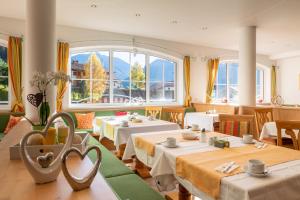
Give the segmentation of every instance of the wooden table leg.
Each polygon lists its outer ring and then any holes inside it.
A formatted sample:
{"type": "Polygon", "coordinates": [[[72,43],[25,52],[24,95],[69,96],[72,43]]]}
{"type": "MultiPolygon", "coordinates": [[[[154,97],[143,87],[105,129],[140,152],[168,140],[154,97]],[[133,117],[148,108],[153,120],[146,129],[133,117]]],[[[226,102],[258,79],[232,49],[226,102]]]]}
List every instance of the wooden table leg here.
{"type": "Polygon", "coordinates": [[[191,196],[192,197],[190,192],[183,186],[180,184],[179,185],[179,192],[178,196],[179,200],[191,200],[191,196]]]}
{"type": "Polygon", "coordinates": [[[135,158],[135,169],[138,175],[143,178],[148,178],[152,176],[150,175],[148,167],[146,166],[140,161],[139,160],[138,158],[135,158]]]}

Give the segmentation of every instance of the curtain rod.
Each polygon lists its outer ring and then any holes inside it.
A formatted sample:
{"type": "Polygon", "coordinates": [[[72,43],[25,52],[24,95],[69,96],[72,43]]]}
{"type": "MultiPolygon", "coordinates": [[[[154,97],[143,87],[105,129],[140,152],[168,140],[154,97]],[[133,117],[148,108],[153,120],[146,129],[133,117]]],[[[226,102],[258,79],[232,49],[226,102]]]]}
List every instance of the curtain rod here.
{"type": "Polygon", "coordinates": [[[11,36],[19,37],[24,38],[24,35],[22,34],[19,35],[7,33],[5,32],[0,32],[0,35],[3,35],[8,37],[11,36]]]}

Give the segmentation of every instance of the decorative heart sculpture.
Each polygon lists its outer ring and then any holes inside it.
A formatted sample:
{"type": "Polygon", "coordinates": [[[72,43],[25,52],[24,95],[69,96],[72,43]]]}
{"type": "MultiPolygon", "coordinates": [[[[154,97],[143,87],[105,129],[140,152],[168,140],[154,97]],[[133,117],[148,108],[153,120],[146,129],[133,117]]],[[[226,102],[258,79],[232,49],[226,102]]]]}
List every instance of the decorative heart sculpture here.
{"type": "Polygon", "coordinates": [[[29,94],[27,95],[27,99],[33,106],[38,107],[39,107],[39,106],[41,103],[43,99],[43,94],[41,93],[38,93],[34,94],[29,94]]]}
{"type": "Polygon", "coordinates": [[[73,142],[74,132],[75,129],[74,122],[70,114],[63,112],[55,114],[51,117],[43,131],[33,131],[26,134],[22,139],[20,143],[20,151],[21,157],[27,169],[33,178],[35,182],[39,184],[51,182],[56,180],[58,175],[59,175],[61,168],[61,160],[62,156],[66,150],[70,149],[71,146],[73,142]],[[60,117],[65,118],[69,126],[69,133],[65,143],[61,151],[55,159],[51,162],[47,168],[44,168],[34,161],[32,159],[28,153],[26,146],[27,146],[27,142],[29,137],[36,134],[41,135],[44,137],[47,135],[47,131],[56,118],[57,118],[60,117]]]}
{"type": "Polygon", "coordinates": [[[49,167],[49,166],[52,161],[54,157],[54,156],[53,152],[48,152],[48,153],[42,156],[38,156],[37,159],[37,161],[42,168],[46,168],[49,167]]]}
{"type": "Polygon", "coordinates": [[[70,185],[73,189],[75,191],[77,191],[85,189],[89,187],[94,179],[98,171],[102,158],[102,156],[100,148],[97,146],[91,146],[85,150],[83,154],[77,148],[73,147],[65,152],[62,158],[62,170],[65,177],[70,185]],[[75,177],[70,174],[66,166],[66,162],[67,158],[70,153],[76,153],[83,161],[84,157],[92,150],[96,150],[97,154],[97,160],[92,169],[85,177],[81,178],[75,177]]]}

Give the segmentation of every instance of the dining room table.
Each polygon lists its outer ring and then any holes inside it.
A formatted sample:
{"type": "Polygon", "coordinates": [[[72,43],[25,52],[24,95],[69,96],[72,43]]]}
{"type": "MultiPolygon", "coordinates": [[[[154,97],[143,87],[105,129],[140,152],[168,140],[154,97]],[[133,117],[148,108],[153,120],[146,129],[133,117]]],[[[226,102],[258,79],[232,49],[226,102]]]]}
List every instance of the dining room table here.
{"type": "MultiPolygon", "coordinates": [[[[66,199],[79,200],[84,199],[97,200],[116,200],[120,199],[112,189],[101,174],[102,173],[97,173],[89,188],[81,191],[73,191],[62,172],[58,176],[56,181],[44,184],[36,184],[24,164],[22,160],[10,160],[9,147],[18,144],[24,135],[32,130],[32,125],[26,120],[22,119],[17,125],[13,127],[5,137],[0,141],[0,177],[2,185],[0,188],[0,200],[7,200],[19,199],[26,200],[41,200],[66,199]]],[[[94,165],[87,155],[84,159],[76,156],[70,156],[67,161],[68,167],[74,176],[79,177],[84,177],[86,174],[94,165]]]]}
{"type": "Polygon", "coordinates": [[[160,190],[172,190],[177,183],[191,194],[205,200],[215,199],[230,200],[239,200],[292,199],[300,199],[300,152],[293,150],[268,144],[264,144],[263,149],[257,146],[257,141],[253,144],[244,144],[241,138],[214,132],[206,132],[206,141],[194,140],[186,140],[181,137],[183,133],[190,130],[183,129],[172,131],[162,131],[134,134],[131,135],[132,142],[137,157],[142,163],[151,168],[150,173],[155,179],[160,190]],[[245,170],[245,166],[249,159],[259,159],[266,163],[267,167],[267,173],[262,177],[258,177],[250,176],[245,170]],[[231,174],[224,174],[216,170],[219,166],[234,160],[238,167],[231,174]],[[211,137],[217,137],[218,139],[230,142],[230,148],[219,148],[209,144],[208,142],[211,137]],[[175,137],[178,145],[174,148],[170,148],[163,144],[167,137],[175,137]]]}
{"type": "Polygon", "coordinates": [[[196,124],[201,128],[205,128],[205,129],[210,131],[214,131],[214,124],[219,122],[219,114],[217,113],[198,112],[197,112],[189,112],[185,114],[184,122],[185,126],[193,126],[191,125],[196,124]]]}
{"type": "Polygon", "coordinates": [[[95,126],[97,126],[100,131],[100,136],[101,138],[105,137],[113,141],[115,146],[118,151],[120,146],[126,144],[122,158],[123,160],[130,159],[133,154],[134,156],[134,151],[131,145],[127,146],[131,134],[138,133],[150,132],[154,131],[177,130],[181,127],[176,123],[158,119],[151,119],[148,117],[140,115],[136,115],[135,118],[139,120],[133,121],[135,120],[129,120],[133,116],[126,115],[124,116],[116,116],[96,117],[94,121],[95,126]],[[122,126],[122,121],[128,121],[128,126],[122,126]]]}

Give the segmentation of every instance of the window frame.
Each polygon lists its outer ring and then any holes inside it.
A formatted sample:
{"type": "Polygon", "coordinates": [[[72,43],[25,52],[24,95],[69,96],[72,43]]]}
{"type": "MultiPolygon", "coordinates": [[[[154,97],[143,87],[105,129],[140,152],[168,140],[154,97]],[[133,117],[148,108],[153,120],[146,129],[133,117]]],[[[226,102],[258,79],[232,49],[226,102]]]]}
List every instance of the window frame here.
{"type": "MultiPolygon", "coordinates": [[[[8,81],[8,103],[6,104],[1,105],[0,103],[0,110],[3,111],[9,111],[11,108],[12,95],[11,92],[12,92],[11,87],[11,81],[10,74],[9,65],[8,68],[8,77],[7,75],[8,81]]],[[[8,41],[0,39],[0,46],[2,46],[8,48],[8,41]]],[[[4,76],[0,76],[1,77],[6,77],[4,76]]],[[[7,60],[7,64],[8,66],[8,62],[7,60]]]]}
{"type": "Polygon", "coordinates": [[[72,109],[81,108],[108,108],[131,107],[139,107],[155,105],[180,105],[181,101],[180,100],[180,96],[183,92],[178,91],[184,88],[179,87],[178,81],[183,79],[179,78],[180,71],[180,66],[182,69],[182,64],[183,60],[170,55],[154,51],[148,49],[127,47],[103,46],[104,47],[94,46],[89,47],[76,47],[70,49],[70,54],[68,64],[68,74],[71,75],[71,58],[73,54],[77,54],[87,52],[109,51],[109,67],[110,73],[108,82],[110,83],[109,93],[110,97],[110,103],[94,103],[76,104],[72,103],[71,90],[71,83],[68,89],[68,93],[66,95],[67,100],[68,104],[68,108],[72,109]],[[126,52],[130,53],[145,54],[146,80],[146,88],[145,86],[146,94],[146,100],[143,104],[129,103],[113,103],[113,81],[114,83],[113,74],[113,52],[126,52]],[[175,64],[174,83],[175,90],[174,93],[175,101],[169,102],[171,101],[150,101],[150,65],[149,61],[150,56],[157,57],[161,59],[165,59],[175,64]]]}
{"type": "MultiPolygon", "coordinates": [[[[238,64],[238,68],[239,66],[239,65],[238,61],[234,60],[224,60],[219,63],[219,65],[224,62],[226,65],[226,84],[216,84],[216,82],[218,79],[219,74],[217,73],[216,79],[214,85],[215,89],[216,88],[215,92],[216,90],[215,94],[217,94],[217,86],[220,85],[225,85],[226,87],[226,98],[227,102],[226,103],[234,104],[238,104],[238,102],[236,102],[230,101],[229,95],[230,97],[229,91],[229,87],[233,84],[229,84],[229,73],[228,66],[231,64],[238,64]]],[[[265,101],[266,94],[265,93],[265,70],[263,66],[261,64],[257,63],[256,66],[256,70],[257,70],[258,69],[262,71],[262,81],[260,86],[261,92],[262,100],[265,101]]],[[[217,97],[213,98],[213,100],[214,103],[224,103],[222,99],[220,98],[216,98],[217,97]]],[[[255,86],[257,87],[256,80],[255,82],[255,86]]],[[[258,100],[256,95],[256,97],[256,103],[258,100]]],[[[255,75],[256,73],[257,72],[255,70],[255,75]]],[[[238,83],[237,86],[239,85],[238,83]]]]}

